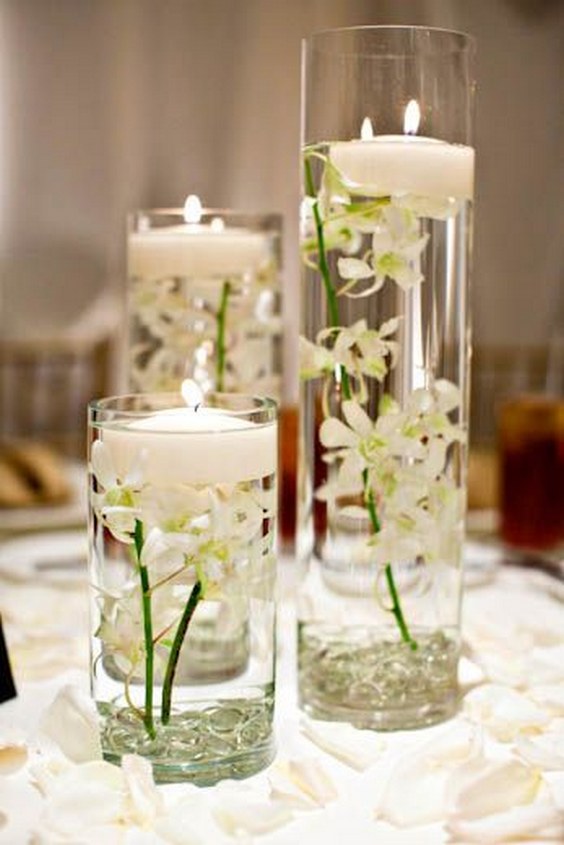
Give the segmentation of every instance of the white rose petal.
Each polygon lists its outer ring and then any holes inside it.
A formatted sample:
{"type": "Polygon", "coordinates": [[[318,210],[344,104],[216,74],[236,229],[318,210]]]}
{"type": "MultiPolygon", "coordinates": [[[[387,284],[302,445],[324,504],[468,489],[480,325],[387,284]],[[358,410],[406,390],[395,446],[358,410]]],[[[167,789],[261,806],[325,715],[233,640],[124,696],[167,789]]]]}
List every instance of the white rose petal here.
{"type": "Polygon", "coordinates": [[[547,733],[532,737],[517,737],[515,742],[516,750],[519,756],[531,765],[541,768],[547,771],[564,771],[564,733],[547,733]]]}
{"type": "Polygon", "coordinates": [[[213,809],[213,815],[222,828],[230,835],[239,836],[246,834],[254,835],[267,833],[291,821],[293,817],[291,812],[284,804],[259,800],[255,797],[247,796],[241,793],[230,795],[222,795],[213,809]]]}
{"type": "Polygon", "coordinates": [[[381,797],[376,813],[377,817],[401,827],[431,823],[439,820],[444,816],[446,787],[454,769],[478,753],[480,737],[472,727],[467,725],[457,725],[427,743],[415,753],[410,753],[400,760],[392,771],[381,797]]]}
{"type": "Polygon", "coordinates": [[[339,797],[337,791],[331,779],[319,763],[311,759],[291,759],[277,764],[269,775],[272,798],[294,804],[302,808],[324,806],[339,797]]]}
{"type": "Polygon", "coordinates": [[[472,820],[456,816],[449,818],[446,827],[452,843],[479,843],[479,845],[497,845],[497,843],[530,841],[541,842],[564,842],[564,814],[548,802],[538,803],[515,807],[507,811],[472,820]]]}
{"type": "Polygon", "coordinates": [[[47,806],[43,821],[46,827],[63,835],[77,834],[91,827],[111,824],[122,819],[123,815],[124,778],[120,769],[106,762],[100,761],[73,766],[50,784],[47,799],[47,806]]]}
{"type": "Polygon", "coordinates": [[[384,741],[377,735],[369,731],[356,729],[351,725],[344,723],[326,723],[304,719],[300,722],[300,731],[320,748],[342,762],[358,771],[363,771],[379,759],[386,746],[384,741]]]}
{"type": "Polygon", "coordinates": [[[26,764],[28,757],[28,748],[24,741],[4,739],[0,741],[0,775],[9,775],[19,770],[26,764]]]}
{"type": "Polygon", "coordinates": [[[224,838],[213,819],[203,790],[190,784],[183,784],[182,788],[183,798],[168,807],[165,814],[156,819],[153,830],[165,841],[171,845],[214,845],[219,841],[223,842],[224,838]]]}
{"type": "Polygon", "coordinates": [[[159,792],[153,780],[152,767],[149,761],[137,755],[125,755],[122,759],[121,767],[124,776],[129,800],[128,817],[130,821],[143,826],[152,823],[156,817],[164,811],[163,797],[159,792]]]}
{"type": "Polygon", "coordinates": [[[537,733],[544,729],[549,722],[549,718],[546,712],[525,696],[511,689],[493,684],[488,684],[471,691],[465,698],[464,709],[469,718],[484,725],[496,738],[503,742],[511,741],[518,735],[522,733],[537,733]]]}
{"type": "Polygon", "coordinates": [[[471,820],[507,810],[517,805],[531,803],[535,798],[543,781],[538,771],[517,760],[489,760],[483,757],[478,757],[461,765],[452,774],[447,788],[446,797],[449,812],[461,819],[471,820]]]}
{"type": "Polygon", "coordinates": [[[556,717],[564,717],[564,685],[559,684],[547,685],[534,687],[529,691],[530,696],[535,702],[543,707],[550,713],[556,717]]]}
{"type": "Polygon", "coordinates": [[[102,755],[99,732],[98,716],[95,705],[91,698],[76,687],[68,685],[62,688],[44,714],[40,723],[40,730],[47,736],[55,742],[66,757],[76,763],[86,762],[90,760],[101,759],[102,755]]]}
{"type": "Polygon", "coordinates": [[[535,649],[527,662],[528,685],[552,685],[564,682],[564,645],[549,646],[535,649]]]}

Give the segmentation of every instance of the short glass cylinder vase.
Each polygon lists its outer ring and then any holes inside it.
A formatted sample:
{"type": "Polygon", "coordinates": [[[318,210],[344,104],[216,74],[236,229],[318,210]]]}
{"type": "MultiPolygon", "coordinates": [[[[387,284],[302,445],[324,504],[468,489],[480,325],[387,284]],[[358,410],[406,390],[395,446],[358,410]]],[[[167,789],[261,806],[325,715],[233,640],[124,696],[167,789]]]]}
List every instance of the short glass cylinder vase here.
{"type": "Polygon", "coordinates": [[[138,211],[130,216],[128,222],[128,313],[129,321],[128,372],[129,388],[134,392],[175,391],[186,377],[196,381],[203,392],[215,391],[279,397],[281,376],[280,252],[281,218],[275,214],[247,214],[230,210],[202,209],[197,196],[187,198],[184,209],[138,211]]]}
{"type": "Polygon", "coordinates": [[[179,394],[132,394],[93,402],[89,409],[89,560],[91,607],[91,689],[100,717],[102,749],[107,760],[119,761],[124,754],[135,753],[150,759],[157,781],[190,780],[201,785],[250,775],[269,763],[274,753],[272,725],[274,701],[275,549],[277,446],[276,406],[271,400],[226,394],[209,394],[203,403],[189,408],[179,394]]]}
{"type": "Polygon", "coordinates": [[[458,705],[457,669],[460,649],[461,553],[464,530],[470,339],[468,296],[474,156],[471,140],[473,87],[473,41],[461,33],[411,27],[368,27],[320,32],[304,44],[303,193],[300,234],[303,276],[300,352],[300,436],[298,553],[302,578],[298,606],[299,693],[301,706],[313,717],[349,721],[361,727],[389,730],[424,726],[451,716],[458,705]]]}

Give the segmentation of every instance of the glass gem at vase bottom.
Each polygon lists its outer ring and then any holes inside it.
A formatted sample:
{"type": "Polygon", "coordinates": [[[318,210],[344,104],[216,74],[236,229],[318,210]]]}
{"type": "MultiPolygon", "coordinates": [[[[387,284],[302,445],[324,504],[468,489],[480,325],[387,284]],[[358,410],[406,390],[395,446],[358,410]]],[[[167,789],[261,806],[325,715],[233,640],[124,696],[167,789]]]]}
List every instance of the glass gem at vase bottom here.
{"type": "Polygon", "coordinates": [[[274,659],[274,608],[277,432],[275,405],[271,400],[209,394],[204,404],[188,408],[179,394],[128,395],[93,403],[90,408],[90,502],[91,690],[99,712],[103,753],[108,760],[119,761],[124,754],[137,753],[150,759],[156,779],[162,781],[189,780],[202,784],[246,776],[265,766],[273,757],[274,659]]]}
{"type": "Polygon", "coordinates": [[[363,727],[398,729],[428,724],[449,717],[457,707],[457,671],[460,646],[461,554],[464,526],[468,399],[469,323],[468,292],[474,161],[471,143],[473,42],[461,33],[406,27],[366,27],[318,33],[305,42],[301,220],[302,298],[300,349],[300,444],[298,552],[303,576],[298,599],[298,668],[300,705],[314,717],[346,720],[363,727]]]}
{"type": "Polygon", "coordinates": [[[185,378],[194,379],[205,393],[212,390],[279,397],[281,373],[280,250],[281,218],[277,215],[245,214],[240,212],[202,209],[197,196],[190,195],[183,209],[140,211],[130,215],[128,241],[128,315],[129,319],[128,374],[130,390],[141,392],[176,390],[185,378]]]}

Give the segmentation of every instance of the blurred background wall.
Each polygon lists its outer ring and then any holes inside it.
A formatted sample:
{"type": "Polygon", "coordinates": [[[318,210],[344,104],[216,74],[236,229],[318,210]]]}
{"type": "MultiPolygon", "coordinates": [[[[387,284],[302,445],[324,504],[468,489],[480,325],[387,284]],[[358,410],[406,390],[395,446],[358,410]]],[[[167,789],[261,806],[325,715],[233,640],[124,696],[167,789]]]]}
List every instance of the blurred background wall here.
{"type": "Polygon", "coordinates": [[[295,394],[294,351],[299,270],[297,248],[300,64],[300,39],[315,29],[360,24],[422,24],[464,30],[476,35],[478,49],[477,188],[473,293],[474,336],[477,347],[538,345],[563,328],[564,214],[564,2],[558,0],[167,0],[0,0],[0,232],[1,330],[3,339],[60,337],[71,330],[76,338],[119,328],[125,279],[125,215],[132,208],[180,205],[188,193],[198,193],[206,205],[283,212],[285,223],[285,300],[290,342],[286,353],[288,398],[295,394]]]}

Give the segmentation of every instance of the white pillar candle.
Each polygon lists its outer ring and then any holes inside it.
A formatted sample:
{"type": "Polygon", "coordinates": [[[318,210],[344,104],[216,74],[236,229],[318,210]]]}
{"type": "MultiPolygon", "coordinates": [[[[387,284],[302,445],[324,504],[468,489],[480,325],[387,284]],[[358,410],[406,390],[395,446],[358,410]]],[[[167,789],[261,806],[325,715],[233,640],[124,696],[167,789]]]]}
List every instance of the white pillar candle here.
{"type": "Polygon", "coordinates": [[[217,218],[208,223],[200,223],[201,205],[194,210],[194,204],[189,205],[191,200],[199,200],[192,196],[187,199],[184,216],[187,222],[182,225],[157,227],[130,233],[128,241],[128,269],[130,277],[153,279],[168,277],[214,277],[223,278],[256,270],[269,260],[271,248],[269,236],[265,233],[224,225],[221,219],[217,218]]]}
{"type": "Polygon", "coordinates": [[[439,139],[407,134],[403,135],[385,135],[370,137],[370,130],[367,137],[331,144],[329,151],[329,157],[332,163],[341,173],[353,193],[375,196],[409,193],[424,197],[471,200],[473,196],[474,170],[474,149],[468,146],[448,143],[439,139]]]}
{"type": "Polygon", "coordinates": [[[237,483],[261,478],[275,472],[277,463],[277,426],[275,422],[259,424],[213,408],[191,408],[187,407],[156,412],[143,418],[117,424],[113,428],[106,424],[101,431],[103,442],[110,451],[118,477],[123,478],[140,459],[144,483],[155,485],[237,483]]]}

